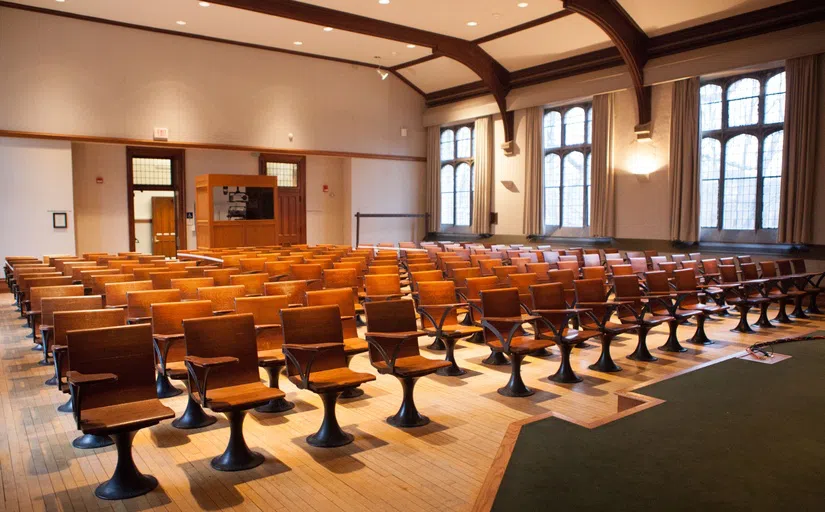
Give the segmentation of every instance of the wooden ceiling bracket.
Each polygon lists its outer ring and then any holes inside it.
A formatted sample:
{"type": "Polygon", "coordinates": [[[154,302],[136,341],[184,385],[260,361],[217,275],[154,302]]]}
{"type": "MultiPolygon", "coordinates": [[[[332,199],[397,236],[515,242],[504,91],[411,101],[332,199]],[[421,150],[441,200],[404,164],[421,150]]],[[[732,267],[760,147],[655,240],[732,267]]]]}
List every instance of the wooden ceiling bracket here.
{"type": "Polygon", "coordinates": [[[649,40],[647,36],[616,0],[563,0],[564,7],[585,17],[600,27],[609,37],[616,46],[629,69],[636,97],[639,117],[637,129],[649,129],[651,118],[651,96],[649,88],[644,86],[644,67],[648,59],[649,40]]]}

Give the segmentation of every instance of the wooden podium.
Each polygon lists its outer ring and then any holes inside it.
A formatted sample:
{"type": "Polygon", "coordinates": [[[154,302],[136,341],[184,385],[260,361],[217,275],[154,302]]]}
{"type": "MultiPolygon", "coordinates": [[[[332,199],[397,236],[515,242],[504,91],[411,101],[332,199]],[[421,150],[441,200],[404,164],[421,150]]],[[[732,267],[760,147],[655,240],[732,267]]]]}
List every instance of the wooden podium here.
{"type": "Polygon", "coordinates": [[[278,211],[278,190],[276,177],[257,175],[210,174],[198,176],[196,180],[196,195],[195,214],[197,245],[199,249],[234,247],[279,245],[279,220],[274,217],[278,211]],[[253,220],[242,218],[226,219],[223,203],[216,205],[216,198],[228,198],[230,193],[245,193],[249,190],[249,196],[255,195],[257,200],[265,206],[249,213],[257,218],[253,220]],[[234,192],[244,187],[245,191],[234,192]],[[269,194],[271,189],[271,204],[269,194]]]}

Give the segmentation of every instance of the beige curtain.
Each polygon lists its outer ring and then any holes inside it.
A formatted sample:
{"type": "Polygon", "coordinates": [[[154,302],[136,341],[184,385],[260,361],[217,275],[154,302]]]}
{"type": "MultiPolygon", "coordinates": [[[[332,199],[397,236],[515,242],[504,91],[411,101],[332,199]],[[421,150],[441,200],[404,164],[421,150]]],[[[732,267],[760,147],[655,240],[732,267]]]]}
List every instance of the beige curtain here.
{"type": "Polygon", "coordinates": [[[428,233],[438,232],[440,228],[440,126],[430,126],[427,130],[427,151],[426,174],[426,211],[430,214],[429,221],[427,228],[428,233]]]}
{"type": "Polygon", "coordinates": [[[543,107],[533,107],[526,110],[526,117],[525,170],[523,231],[525,235],[539,235],[544,233],[543,210],[543,185],[542,181],[543,169],[542,121],[543,117],[543,107]]]}
{"type": "Polygon", "coordinates": [[[786,60],[786,89],[785,122],[778,235],[777,241],[781,243],[811,243],[813,238],[814,202],[818,108],[818,54],[786,60]]]}
{"type": "Polygon", "coordinates": [[[615,171],[613,163],[613,116],[614,94],[604,94],[594,96],[593,105],[592,150],[591,174],[592,198],[590,235],[594,237],[615,237],[615,171]]]}
{"type": "Polygon", "coordinates": [[[698,225],[700,208],[699,187],[699,77],[695,77],[674,82],[672,105],[669,166],[670,172],[671,226],[670,236],[672,240],[691,242],[698,241],[699,229],[698,225]]]}
{"type": "Polygon", "coordinates": [[[493,172],[494,157],[493,146],[493,129],[491,117],[488,116],[475,120],[475,135],[476,141],[474,167],[474,184],[472,230],[473,234],[491,234],[490,215],[492,204],[493,172]]]}

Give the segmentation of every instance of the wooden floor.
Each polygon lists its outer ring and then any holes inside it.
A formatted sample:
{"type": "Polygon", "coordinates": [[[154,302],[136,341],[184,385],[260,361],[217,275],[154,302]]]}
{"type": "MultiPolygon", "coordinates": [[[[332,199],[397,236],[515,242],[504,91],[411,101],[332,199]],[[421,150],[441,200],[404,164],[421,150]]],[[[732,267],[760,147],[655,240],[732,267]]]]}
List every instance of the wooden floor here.
{"type": "MultiPolygon", "coordinates": [[[[312,511],[341,510],[368,511],[467,510],[472,507],[510,423],[552,411],[586,423],[617,412],[616,392],[742,351],[754,342],[811,332],[824,327],[825,322],[807,321],[770,331],[768,335],[743,336],[729,332],[736,320],[709,320],[706,331],[719,343],[699,348],[691,346],[683,355],[652,351],[661,359],[654,363],[636,363],[624,357],[634,349],[635,335],[615,340],[613,356],[625,370],[615,374],[602,374],[586,369],[599,356],[597,347],[574,351],[573,366],[586,381],[576,385],[557,385],[546,378],[558,368],[558,351],[549,359],[527,358],[523,372],[525,381],[538,392],[530,398],[504,398],[495,391],[507,382],[509,367],[489,368],[479,362],[490,352],[486,347],[462,342],[456,356],[468,373],[462,378],[432,377],[422,378],[416,389],[417,407],[433,421],[420,429],[402,430],[389,426],[384,419],[395,413],[400,403],[400,386],[394,377],[383,376],[364,386],[366,396],[339,404],[338,419],[345,430],[355,435],[355,443],[338,449],[311,448],[304,439],[321,425],[321,400],[312,393],[300,391],[282,378],[282,387],[297,408],[282,415],[249,414],[244,428],[249,446],[267,456],[264,464],[250,471],[223,474],[210,469],[209,460],[224,450],[229,432],[226,418],[199,432],[172,429],[170,422],[140,431],[135,440],[135,460],[141,470],[157,477],[161,486],[148,495],[123,502],[107,502],[94,498],[93,489],[111,475],[116,461],[114,447],[90,451],[75,450],[70,443],[77,435],[71,415],[55,411],[68,397],[42,384],[54,370],[37,365],[40,354],[31,351],[32,341],[7,292],[0,295],[0,475],[1,487],[0,510],[289,510],[312,511]]],[[[163,401],[180,415],[185,407],[184,395],[163,401]]],[[[360,371],[372,371],[365,354],[355,357],[351,366],[360,371]]],[[[648,339],[653,348],[664,343],[664,328],[657,328],[648,339]]],[[[689,337],[692,327],[680,328],[681,338],[689,337]]]]}

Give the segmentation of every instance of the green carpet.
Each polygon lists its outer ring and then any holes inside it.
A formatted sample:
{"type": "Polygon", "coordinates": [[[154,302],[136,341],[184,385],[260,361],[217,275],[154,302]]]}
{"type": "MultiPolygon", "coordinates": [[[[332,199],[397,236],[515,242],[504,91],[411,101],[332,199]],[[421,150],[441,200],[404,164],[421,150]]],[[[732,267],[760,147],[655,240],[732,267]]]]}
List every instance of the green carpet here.
{"type": "Polygon", "coordinates": [[[825,340],[777,344],[775,352],[794,356],[773,366],[733,359],[637,390],[642,394],[662,398],[668,402],[590,431],[555,418],[528,424],[521,431],[495,501],[493,511],[564,510],[749,510],[825,510],[825,340]]]}

